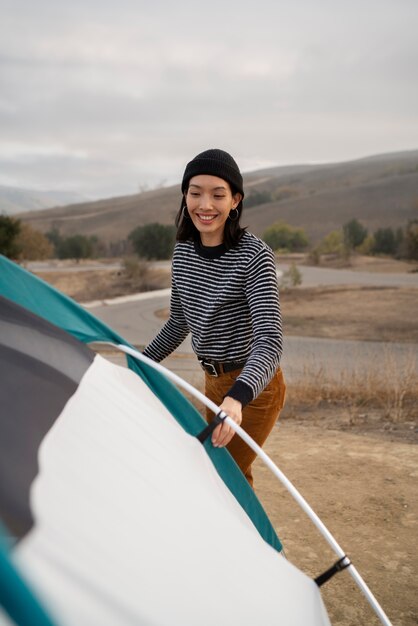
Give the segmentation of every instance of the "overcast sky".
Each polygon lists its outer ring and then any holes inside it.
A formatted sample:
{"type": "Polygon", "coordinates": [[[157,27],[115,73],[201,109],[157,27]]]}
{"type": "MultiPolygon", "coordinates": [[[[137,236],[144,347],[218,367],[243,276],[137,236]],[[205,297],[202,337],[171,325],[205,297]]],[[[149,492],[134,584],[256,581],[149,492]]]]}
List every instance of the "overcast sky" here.
{"type": "Polygon", "coordinates": [[[342,161],[378,153],[418,148],[418,0],[231,0],[191,1],[91,0],[0,0],[0,185],[77,191],[91,198],[136,192],[141,187],[177,183],[188,160],[208,147],[220,147],[231,152],[244,171],[277,164],[342,161]]]}

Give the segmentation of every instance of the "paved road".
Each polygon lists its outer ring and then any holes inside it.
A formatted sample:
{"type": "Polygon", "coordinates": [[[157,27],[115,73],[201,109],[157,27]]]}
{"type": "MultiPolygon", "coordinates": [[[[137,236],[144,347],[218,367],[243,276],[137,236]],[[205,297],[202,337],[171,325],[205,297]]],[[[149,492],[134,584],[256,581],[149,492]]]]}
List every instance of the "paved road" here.
{"type": "MultiPolygon", "coordinates": [[[[302,276],[302,287],[309,287],[335,285],[363,285],[386,287],[395,286],[405,286],[418,287],[418,273],[384,273],[325,268],[306,266],[297,266],[302,276]]],[[[280,263],[279,268],[283,273],[289,269],[289,265],[280,263]]]]}
{"type": "MultiPolygon", "coordinates": [[[[342,372],[348,373],[355,372],[361,374],[377,367],[386,368],[389,372],[394,365],[410,361],[418,354],[418,345],[394,343],[349,341],[286,336],[284,348],[283,367],[289,380],[306,377],[307,373],[312,373],[314,377],[322,375],[328,379],[341,376],[342,372]]],[[[141,346],[147,345],[157,333],[165,321],[154,313],[169,306],[169,290],[162,290],[158,295],[146,294],[140,299],[104,305],[99,303],[89,308],[94,315],[101,319],[134,345],[141,346]]],[[[200,368],[193,354],[189,336],[165,364],[171,369],[183,374],[189,380],[200,377],[200,368]]]]}
{"type": "MultiPolygon", "coordinates": [[[[90,260],[84,260],[79,263],[73,261],[52,259],[52,260],[26,262],[24,265],[28,270],[35,272],[70,272],[103,271],[113,271],[122,269],[123,263],[119,261],[113,262],[105,262],[90,260]]],[[[171,261],[154,261],[150,262],[152,267],[170,270],[171,265],[171,261]]]]}
{"type": "Polygon", "coordinates": [[[121,262],[111,263],[104,263],[91,261],[86,263],[82,262],[79,264],[73,262],[54,260],[49,260],[47,261],[36,261],[26,262],[24,266],[29,270],[33,272],[51,272],[55,273],[64,272],[71,272],[100,271],[100,270],[107,271],[117,270],[121,269],[121,262]]]}

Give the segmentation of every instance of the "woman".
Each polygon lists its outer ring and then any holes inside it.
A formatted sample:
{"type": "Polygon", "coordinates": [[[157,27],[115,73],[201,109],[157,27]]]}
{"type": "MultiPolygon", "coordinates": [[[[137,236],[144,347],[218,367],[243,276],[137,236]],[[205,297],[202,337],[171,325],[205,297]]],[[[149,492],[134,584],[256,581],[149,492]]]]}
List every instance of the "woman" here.
{"type": "MultiPolygon", "coordinates": [[[[172,261],[172,290],[169,320],[143,353],[155,361],[161,361],[177,348],[191,331],[193,348],[205,372],[205,394],[248,432],[261,447],[273,427],[284,403],[285,383],[279,366],[282,350],[281,317],[274,254],[268,246],[240,226],[244,193],[242,176],[234,159],[227,153],[218,149],[212,149],[201,153],[188,163],[182,181],[182,203],[176,219],[177,239],[172,261]]],[[[226,446],[252,486],[253,482],[251,467],[256,455],[225,422],[216,427],[212,435],[213,446],[221,447],[226,446]]],[[[210,422],[211,413],[208,409],[205,416],[210,422]]]]}

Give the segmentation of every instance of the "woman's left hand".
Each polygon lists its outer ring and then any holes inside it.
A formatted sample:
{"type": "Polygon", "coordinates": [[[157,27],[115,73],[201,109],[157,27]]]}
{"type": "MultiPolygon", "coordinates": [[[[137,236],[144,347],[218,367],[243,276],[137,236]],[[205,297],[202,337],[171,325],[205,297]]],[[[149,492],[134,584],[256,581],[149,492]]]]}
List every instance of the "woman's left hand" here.
{"type": "MultiPolygon", "coordinates": [[[[224,422],[216,427],[212,435],[212,444],[216,447],[224,447],[230,442],[235,433],[235,431],[225,422],[224,422]]],[[[242,406],[240,402],[230,397],[226,396],[220,407],[225,413],[239,425],[242,423],[242,406]]]]}

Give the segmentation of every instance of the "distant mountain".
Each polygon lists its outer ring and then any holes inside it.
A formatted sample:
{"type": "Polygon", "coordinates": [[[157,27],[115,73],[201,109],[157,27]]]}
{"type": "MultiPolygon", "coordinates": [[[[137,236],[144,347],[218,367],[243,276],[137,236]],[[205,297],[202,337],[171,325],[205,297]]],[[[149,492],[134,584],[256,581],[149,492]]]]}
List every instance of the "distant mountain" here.
{"type": "MultiPolygon", "coordinates": [[[[408,220],[418,217],[418,150],[373,156],[348,162],[316,165],[309,164],[269,168],[244,174],[247,206],[244,201],[243,224],[259,236],[268,226],[281,218],[291,225],[304,228],[314,244],[332,230],[339,228],[350,219],[357,218],[372,232],[378,228],[405,226],[408,220]]],[[[155,221],[172,224],[180,204],[180,185],[154,190],[135,195],[72,205],[18,216],[44,232],[56,227],[64,234],[82,233],[88,235],[95,235],[107,242],[124,239],[132,229],[139,225],[155,221]]]]}
{"type": "Polygon", "coordinates": [[[72,204],[76,202],[85,202],[86,198],[79,194],[71,192],[62,191],[42,191],[4,186],[0,186],[0,213],[12,215],[22,212],[31,211],[72,204]]]}

